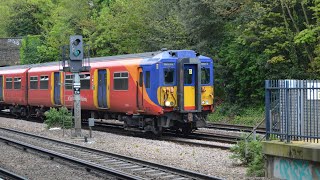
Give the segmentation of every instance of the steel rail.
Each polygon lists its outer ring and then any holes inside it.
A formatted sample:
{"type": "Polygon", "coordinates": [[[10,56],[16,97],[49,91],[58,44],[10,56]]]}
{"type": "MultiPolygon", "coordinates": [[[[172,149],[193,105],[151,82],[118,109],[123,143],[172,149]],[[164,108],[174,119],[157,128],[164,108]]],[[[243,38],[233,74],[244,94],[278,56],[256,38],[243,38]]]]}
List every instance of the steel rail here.
{"type": "Polygon", "coordinates": [[[125,179],[139,180],[143,178],[138,177],[119,171],[101,166],[97,164],[86,161],[67,155],[56,152],[43,148],[31,145],[26,143],[11,139],[3,137],[0,137],[0,140],[7,144],[12,144],[20,146],[25,150],[29,149],[46,155],[50,157],[50,159],[57,158],[74,163],[75,164],[85,167],[87,170],[90,169],[98,171],[104,173],[114,176],[118,178],[125,179]]]}
{"type": "MultiPolygon", "coordinates": [[[[176,134],[175,132],[171,131],[168,130],[163,133],[163,136],[170,136],[179,137],[183,139],[190,139],[201,140],[214,141],[223,143],[234,144],[238,141],[237,140],[241,139],[241,137],[237,136],[228,135],[213,133],[198,132],[194,132],[187,136],[176,134]]],[[[97,125],[91,128],[95,130],[107,132],[104,128],[121,129],[123,128],[121,124],[108,123],[104,122],[95,122],[95,125],[97,125]]],[[[164,139],[170,141],[170,138],[167,138],[161,137],[160,140],[164,139]]],[[[200,144],[198,143],[194,143],[194,145],[200,144]]],[[[122,133],[129,133],[126,131],[122,133]]],[[[190,143],[187,144],[191,144],[191,141],[190,143]]],[[[210,146],[213,147],[215,146],[210,146]]]]}
{"type": "Polygon", "coordinates": [[[231,148],[230,146],[222,145],[210,144],[195,142],[186,141],[182,139],[170,138],[171,137],[167,138],[162,137],[163,140],[174,142],[181,144],[186,144],[192,146],[206,147],[209,148],[216,148],[224,150],[230,150],[231,148]]]}
{"type": "Polygon", "coordinates": [[[26,180],[29,178],[23,177],[15,173],[9,171],[0,167],[0,179],[3,178],[7,179],[5,178],[7,178],[11,180],[26,180]]]}
{"type": "Polygon", "coordinates": [[[118,154],[90,148],[66,142],[64,142],[49,138],[36,135],[30,133],[22,132],[13,129],[1,128],[0,129],[21,134],[36,138],[38,138],[69,146],[77,148],[81,148],[81,149],[106,155],[108,156],[112,156],[116,158],[125,160],[145,165],[153,167],[160,169],[166,170],[187,176],[192,177],[192,179],[199,179],[210,180],[215,179],[219,180],[220,178],[212,176],[206,175],[192,171],[182,169],[174,167],[168,166],[163,165],[147,161],[118,154]]]}
{"type": "MultiPolygon", "coordinates": [[[[216,123],[208,123],[206,128],[213,129],[217,129],[233,131],[252,132],[254,128],[253,126],[239,125],[228,124],[216,123]]],[[[264,133],[262,134],[266,133],[266,129],[261,127],[262,128],[255,128],[257,129],[256,132],[259,133],[264,133]]]]}

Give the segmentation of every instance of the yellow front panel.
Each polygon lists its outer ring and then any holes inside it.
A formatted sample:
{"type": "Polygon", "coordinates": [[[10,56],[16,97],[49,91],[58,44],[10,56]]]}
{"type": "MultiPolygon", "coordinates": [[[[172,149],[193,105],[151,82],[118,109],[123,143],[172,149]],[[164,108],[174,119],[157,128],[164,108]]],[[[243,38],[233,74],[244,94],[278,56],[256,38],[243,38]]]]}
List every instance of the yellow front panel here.
{"type": "Polygon", "coordinates": [[[204,105],[212,105],[213,103],[213,98],[214,90],[212,86],[202,86],[201,100],[201,104],[204,105]]]}
{"type": "Polygon", "coordinates": [[[110,86],[110,73],[109,69],[106,69],[107,78],[106,82],[107,82],[106,88],[107,98],[107,107],[110,108],[110,90],[109,92],[110,86]]]}
{"type": "Polygon", "coordinates": [[[52,105],[55,105],[54,96],[54,72],[51,73],[51,79],[50,77],[51,83],[51,101],[52,105]]]}
{"type": "Polygon", "coordinates": [[[195,105],[195,87],[193,86],[184,86],[184,106],[187,107],[194,107],[195,105]]]}
{"type": "Polygon", "coordinates": [[[63,102],[64,96],[64,79],[65,73],[64,72],[60,72],[60,93],[61,91],[60,96],[60,101],[63,106],[64,104],[64,100],[63,102]]]}
{"type": "Polygon", "coordinates": [[[172,86],[170,87],[160,87],[158,88],[157,93],[158,101],[161,106],[165,106],[165,101],[169,101],[172,106],[170,107],[176,107],[178,105],[177,98],[177,88],[176,86],[172,87],[172,86]]]}
{"type": "Polygon", "coordinates": [[[93,81],[93,98],[94,104],[96,108],[99,108],[98,101],[97,97],[98,99],[98,70],[96,70],[98,69],[94,70],[93,81]]]}

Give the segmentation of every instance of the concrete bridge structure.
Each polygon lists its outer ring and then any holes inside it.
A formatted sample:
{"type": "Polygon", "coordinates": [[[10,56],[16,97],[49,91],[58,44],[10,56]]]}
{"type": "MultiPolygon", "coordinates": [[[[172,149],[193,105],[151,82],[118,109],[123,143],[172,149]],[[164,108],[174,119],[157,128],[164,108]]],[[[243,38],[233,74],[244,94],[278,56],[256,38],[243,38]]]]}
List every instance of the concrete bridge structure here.
{"type": "Polygon", "coordinates": [[[300,80],[289,79],[285,80],[267,80],[265,85],[266,89],[265,99],[266,101],[266,128],[267,132],[266,137],[267,140],[263,142],[263,152],[267,160],[266,163],[266,177],[273,179],[306,180],[320,179],[320,80],[300,80]]]}

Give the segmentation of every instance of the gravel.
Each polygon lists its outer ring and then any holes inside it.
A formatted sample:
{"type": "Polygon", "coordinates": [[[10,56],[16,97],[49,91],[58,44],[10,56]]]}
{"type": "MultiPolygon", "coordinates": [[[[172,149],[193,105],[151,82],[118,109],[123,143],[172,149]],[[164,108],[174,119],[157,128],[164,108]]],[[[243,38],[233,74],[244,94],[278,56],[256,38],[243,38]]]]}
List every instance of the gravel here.
{"type": "Polygon", "coordinates": [[[93,180],[106,179],[102,177],[98,177],[91,173],[87,173],[76,166],[72,167],[64,162],[60,161],[60,163],[56,161],[51,161],[48,157],[42,156],[36,155],[38,154],[26,152],[18,148],[4,144],[5,143],[0,143],[0,167],[15,173],[23,177],[30,179],[38,180],[42,179],[51,180],[61,179],[80,180],[86,180],[88,179],[93,180]]]}
{"type": "MultiPolygon", "coordinates": [[[[78,139],[71,138],[71,130],[66,130],[63,134],[63,130],[50,130],[46,129],[44,124],[37,123],[20,120],[4,118],[0,118],[0,127],[10,128],[33,133],[39,135],[44,136],[93,148],[141,159],[157,163],[194,171],[201,173],[226,179],[233,179],[246,178],[245,173],[246,169],[233,160],[229,158],[231,154],[229,151],[225,150],[176,144],[172,142],[154,140],[136,137],[125,136],[102,132],[93,131],[93,138],[86,143],[82,139],[76,138],[78,139]]],[[[0,153],[0,161],[1,159],[0,168],[4,164],[13,164],[17,161],[6,159],[10,162],[3,162],[6,156],[0,153]]],[[[82,135],[87,135],[90,133],[86,130],[82,130],[82,135]]]]}

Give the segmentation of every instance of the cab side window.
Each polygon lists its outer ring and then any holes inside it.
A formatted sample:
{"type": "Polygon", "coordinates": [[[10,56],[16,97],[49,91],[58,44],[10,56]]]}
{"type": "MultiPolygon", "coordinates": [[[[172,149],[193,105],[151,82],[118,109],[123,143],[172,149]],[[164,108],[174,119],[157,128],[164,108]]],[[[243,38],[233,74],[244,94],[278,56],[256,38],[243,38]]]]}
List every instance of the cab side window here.
{"type": "Polygon", "coordinates": [[[201,84],[209,84],[210,82],[210,69],[208,68],[202,68],[201,71],[201,84]]]}
{"type": "Polygon", "coordinates": [[[164,83],[167,84],[173,84],[174,82],[174,70],[172,69],[164,69],[164,83]]]}
{"type": "Polygon", "coordinates": [[[145,77],[146,75],[145,80],[145,86],[146,88],[150,88],[150,71],[146,71],[145,75],[146,73],[145,77]]]}

